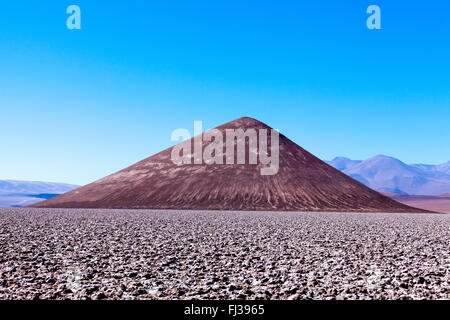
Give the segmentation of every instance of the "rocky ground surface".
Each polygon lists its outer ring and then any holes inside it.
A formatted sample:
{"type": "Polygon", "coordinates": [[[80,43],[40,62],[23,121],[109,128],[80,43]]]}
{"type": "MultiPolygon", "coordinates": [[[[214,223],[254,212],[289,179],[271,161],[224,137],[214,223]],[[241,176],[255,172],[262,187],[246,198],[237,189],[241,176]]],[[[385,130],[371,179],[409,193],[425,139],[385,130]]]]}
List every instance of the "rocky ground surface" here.
{"type": "Polygon", "coordinates": [[[423,299],[450,298],[450,215],[404,214],[234,212],[208,212],[133,210],[13,209],[0,209],[0,299],[423,299]]]}

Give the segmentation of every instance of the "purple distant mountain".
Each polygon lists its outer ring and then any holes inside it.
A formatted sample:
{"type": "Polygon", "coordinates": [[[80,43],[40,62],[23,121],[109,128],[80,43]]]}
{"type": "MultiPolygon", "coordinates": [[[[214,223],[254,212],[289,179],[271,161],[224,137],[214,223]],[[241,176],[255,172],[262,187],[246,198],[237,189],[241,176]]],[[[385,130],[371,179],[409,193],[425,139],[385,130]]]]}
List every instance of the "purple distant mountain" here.
{"type": "Polygon", "coordinates": [[[30,205],[54,197],[80,187],[75,185],[60,183],[29,181],[5,180],[0,180],[0,207],[18,207],[30,205]]]}
{"type": "Polygon", "coordinates": [[[355,179],[375,190],[382,192],[388,192],[400,194],[419,195],[438,195],[446,193],[450,193],[450,161],[446,163],[438,165],[418,164],[406,164],[395,158],[382,155],[380,155],[364,160],[353,160],[343,157],[337,157],[327,163],[355,179]]]}
{"type": "Polygon", "coordinates": [[[447,174],[450,174],[450,161],[448,162],[447,162],[443,164],[437,166],[437,170],[441,172],[443,172],[447,174]]]}
{"type": "Polygon", "coordinates": [[[341,171],[343,171],[347,169],[349,169],[357,165],[363,161],[361,160],[352,160],[348,158],[344,157],[337,157],[330,161],[326,161],[327,163],[331,165],[335,168],[341,171]]]}

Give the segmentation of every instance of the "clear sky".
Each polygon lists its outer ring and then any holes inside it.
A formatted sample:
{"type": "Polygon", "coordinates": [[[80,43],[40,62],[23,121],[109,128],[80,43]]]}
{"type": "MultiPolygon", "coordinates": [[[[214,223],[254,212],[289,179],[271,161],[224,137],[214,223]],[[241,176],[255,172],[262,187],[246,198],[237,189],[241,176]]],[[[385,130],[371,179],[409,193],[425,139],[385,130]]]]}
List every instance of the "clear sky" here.
{"type": "Polygon", "coordinates": [[[37,180],[85,184],[123,168],[172,145],[170,134],[177,128],[193,129],[193,120],[202,120],[205,130],[242,116],[254,117],[277,129],[297,143],[322,159],[345,156],[355,159],[363,159],[379,154],[391,155],[407,163],[442,163],[450,160],[450,2],[445,0],[413,1],[336,1],[193,0],[175,1],[32,1],[2,1],[0,11],[0,179],[37,180]],[[68,30],[66,9],[71,3],[81,7],[81,30],[68,30]],[[366,9],[371,3],[381,7],[381,30],[368,30],[366,9]]]}

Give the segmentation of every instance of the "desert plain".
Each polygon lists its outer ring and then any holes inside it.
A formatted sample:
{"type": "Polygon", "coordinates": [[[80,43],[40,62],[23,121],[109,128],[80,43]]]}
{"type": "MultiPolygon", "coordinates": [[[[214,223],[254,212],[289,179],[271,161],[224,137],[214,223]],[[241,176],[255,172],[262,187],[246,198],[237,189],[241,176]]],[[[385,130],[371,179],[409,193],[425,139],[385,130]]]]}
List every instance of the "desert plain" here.
{"type": "Polygon", "coordinates": [[[0,209],[0,299],[450,299],[450,214],[281,212],[139,210],[75,209],[51,209],[20,208],[16,209],[0,209]]]}

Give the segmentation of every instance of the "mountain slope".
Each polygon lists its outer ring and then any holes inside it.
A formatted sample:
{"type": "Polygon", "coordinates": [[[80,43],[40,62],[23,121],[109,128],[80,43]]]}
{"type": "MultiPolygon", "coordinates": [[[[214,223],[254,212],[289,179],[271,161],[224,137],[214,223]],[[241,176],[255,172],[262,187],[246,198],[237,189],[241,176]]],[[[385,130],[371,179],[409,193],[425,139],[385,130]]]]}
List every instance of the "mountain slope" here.
{"type": "Polygon", "coordinates": [[[447,162],[442,164],[441,164],[437,166],[436,167],[437,171],[448,174],[450,175],[450,161],[447,162]]]}
{"type": "Polygon", "coordinates": [[[326,162],[335,168],[341,171],[352,168],[353,167],[362,162],[363,161],[357,160],[352,160],[348,158],[344,157],[335,157],[333,160],[326,162]]]}
{"type": "MultiPolygon", "coordinates": [[[[166,209],[227,210],[277,210],[300,211],[358,211],[381,212],[424,212],[419,209],[408,207],[372,190],[325,163],[297,145],[284,136],[280,135],[280,149],[279,170],[276,175],[264,176],[260,174],[261,164],[252,165],[196,164],[175,165],[171,160],[171,148],[165,150],[116,173],[83,187],[35,205],[33,207],[103,208],[141,208],[166,209]]],[[[224,133],[226,129],[271,129],[266,125],[252,118],[244,117],[217,127],[220,132],[224,133]]],[[[203,147],[210,144],[204,141],[203,147]]],[[[193,144],[193,138],[188,143],[193,144]]]]}

